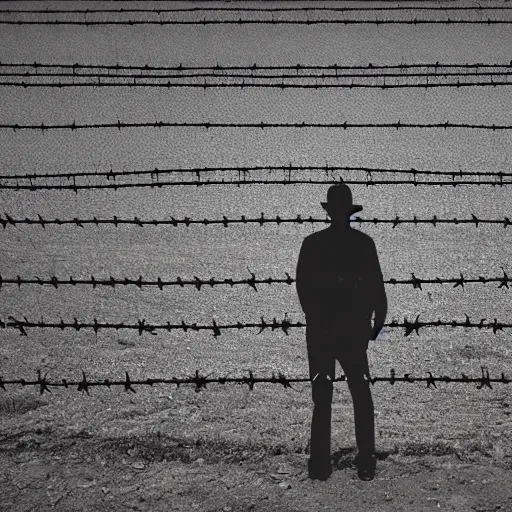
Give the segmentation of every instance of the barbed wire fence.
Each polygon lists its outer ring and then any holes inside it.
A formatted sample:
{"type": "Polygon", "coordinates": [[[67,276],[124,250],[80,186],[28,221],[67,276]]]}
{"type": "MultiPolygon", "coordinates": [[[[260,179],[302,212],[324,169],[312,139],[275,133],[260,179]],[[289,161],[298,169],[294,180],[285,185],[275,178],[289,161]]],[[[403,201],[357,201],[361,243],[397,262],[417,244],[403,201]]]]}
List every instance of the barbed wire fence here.
{"type": "MultiPolygon", "coordinates": [[[[1,86],[42,87],[215,87],[332,88],[374,88],[504,86],[511,85],[512,60],[509,64],[417,64],[350,66],[306,66],[254,66],[168,67],[114,65],[19,63],[10,64],[0,63],[1,86]],[[35,69],[20,71],[2,72],[8,67],[35,69]],[[258,71],[278,71],[289,73],[260,75],[258,71]],[[389,84],[390,79],[406,80],[389,84]],[[183,81],[202,79],[203,83],[183,81]]],[[[430,185],[510,185],[512,181],[502,181],[512,173],[485,171],[419,171],[415,169],[379,169],[357,168],[371,174],[392,173],[413,175],[413,180],[292,180],[290,174],[288,180],[201,180],[203,174],[226,170],[244,173],[255,170],[302,171],[305,167],[291,166],[287,167],[164,169],[140,171],[106,171],[9,175],[0,177],[0,190],[81,190],[101,188],[225,185],[268,184],[326,184],[340,181],[350,184],[380,185],[399,184],[430,185]],[[152,178],[171,173],[196,173],[197,180],[136,183],[76,184],[76,178],[93,176],[115,181],[117,177],[148,175],[152,178]],[[449,176],[453,181],[416,181],[416,175],[449,176]],[[454,181],[462,176],[493,177],[500,181],[454,181]],[[51,178],[73,180],[73,184],[32,183],[51,178]]],[[[36,14],[115,14],[143,13],[160,16],[158,20],[130,19],[98,20],[60,20],[0,19],[0,25],[144,25],[281,24],[308,25],[331,24],[355,25],[366,24],[454,24],[509,25],[512,19],[454,19],[450,18],[366,19],[263,19],[177,20],[161,19],[162,14],[179,12],[242,11],[263,13],[328,11],[346,13],[350,12],[429,10],[435,12],[459,12],[509,11],[512,7],[479,7],[422,6],[370,7],[252,9],[248,8],[132,9],[27,10],[0,9],[0,16],[36,14]]],[[[396,129],[415,128],[509,130],[512,125],[500,124],[430,123],[426,124],[397,122],[391,123],[252,123],[122,122],[118,119],[116,123],[22,124],[0,124],[0,130],[58,130],[186,127],[209,128],[385,128],[396,129]]],[[[55,322],[20,320],[12,316],[0,321],[0,328],[17,330],[24,337],[29,329],[92,330],[96,333],[105,329],[128,329],[151,334],[161,331],[211,331],[216,338],[225,330],[259,328],[259,334],[267,330],[287,332],[292,328],[306,328],[306,323],[290,321],[286,313],[283,320],[237,323],[218,324],[214,318],[211,324],[181,323],[152,323],[140,318],[134,323],[97,321],[85,322],[60,320],[55,322]]],[[[193,384],[197,393],[211,383],[233,383],[247,385],[253,390],[255,383],[279,384],[292,389],[291,383],[310,382],[316,379],[288,377],[282,373],[268,377],[255,377],[251,369],[248,376],[211,378],[198,372],[186,377],[131,379],[125,370],[125,380],[89,380],[82,370],[82,380],[50,380],[37,369],[37,380],[17,378],[7,380],[0,376],[0,388],[6,390],[6,385],[36,386],[42,395],[52,387],[76,388],[88,394],[91,387],[123,387],[126,392],[136,392],[133,386],[163,384],[193,384]]],[[[259,278],[250,271],[251,279],[225,278],[221,280],[179,277],[174,280],[136,278],[56,278],[0,277],[0,289],[5,285],[49,285],[56,289],[63,285],[111,286],[157,287],[161,290],[166,286],[192,286],[199,290],[205,287],[247,285],[257,291],[257,284],[292,284],[296,281],[286,272],[286,278],[259,278]]],[[[227,226],[233,224],[329,223],[329,219],[268,217],[232,219],[174,219],[121,219],[115,216],[111,219],[59,219],[32,218],[17,219],[6,212],[0,222],[5,231],[8,226],[35,225],[44,228],[48,225],[136,225],[141,226],[211,224],[227,226]]],[[[434,376],[429,370],[427,377],[413,377],[409,372],[400,378],[392,368],[389,377],[367,377],[370,383],[425,382],[428,389],[441,382],[475,384],[477,389],[491,388],[494,383],[508,384],[512,381],[502,372],[500,378],[491,378],[487,369],[481,366],[481,377],[434,376]]],[[[384,327],[405,329],[405,337],[426,327],[457,327],[492,330],[493,334],[511,328],[512,324],[497,320],[472,322],[466,313],[465,321],[449,320],[425,321],[393,320],[384,327]]],[[[503,276],[470,278],[461,277],[420,279],[411,272],[411,279],[388,279],[387,284],[408,284],[420,289],[422,284],[449,284],[463,288],[466,283],[496,283],[508,289],[511,281],[502,266],[503,276]]],[[[415,214],[414,219],[369,219],[355,218],[353,222],[396,225],[403,224],[473,224],[477,227],[482,224],[512,225],[510,219],[481,219],[471,213],[471,219],[418,219],[415,214]]],[[[326,171],[355,169],[327,166],[307,168],[326,171]]],[[[343,375],[333,381],[345,381],[343,375]]]]}

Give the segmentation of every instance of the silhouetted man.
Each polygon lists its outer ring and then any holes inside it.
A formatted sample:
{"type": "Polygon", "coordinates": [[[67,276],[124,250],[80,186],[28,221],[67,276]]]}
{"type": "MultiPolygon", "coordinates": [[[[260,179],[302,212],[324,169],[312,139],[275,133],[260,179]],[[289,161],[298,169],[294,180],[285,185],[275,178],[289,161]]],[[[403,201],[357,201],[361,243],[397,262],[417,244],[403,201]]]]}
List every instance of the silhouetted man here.
{"type": "Polygon", "coordinates": [[[351,189],[344,184],[330,186],[327,195],[327,203],[321,203],[331,219],[331,225],[325,229],[307,236],[302,243],[296,270],[296,286],[301,305],[306,317],[306,336],[310,377],[312,381],[312,395],[314,406],[311,428],[310,458],[308,464],[310,477],[324,480],[328,478],[332,471],[330,456],[331,424],[331,409],[336,358],[343,369],[353,401],[355,429],[358,452],[355,460],[360,478],[367,480],[374,478],[376,464],[373,404],[368,380],[369,372],[367,355],[368,341],[376,339],[384,324],[387,313],[387,300],[380,266],[375,245],[371,237],[350,227],[350,216],[363,209],[361,205],[353,205],[351,189]],[[373,328],[370,321],[374,311],[375,315],[373,328]]]}

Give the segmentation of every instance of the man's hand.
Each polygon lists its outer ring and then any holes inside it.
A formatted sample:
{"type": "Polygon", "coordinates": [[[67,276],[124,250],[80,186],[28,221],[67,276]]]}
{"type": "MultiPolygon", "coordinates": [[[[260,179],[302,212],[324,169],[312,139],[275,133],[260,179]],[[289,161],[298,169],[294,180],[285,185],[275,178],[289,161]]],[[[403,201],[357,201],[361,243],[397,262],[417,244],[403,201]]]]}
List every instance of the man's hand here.
{"type": "Polygon", "coordinates": [[[384,326],[387,313],[387,299],[384,294],[381,306],[375,310],[375,316],[372,331],[371,339],[375,341],[384,326]]]}
{"type": "Polygon", "coordinates": [[[383,324],[375,324],[371,332],[370,340],[376,340],[383,327],[383,324]]]}

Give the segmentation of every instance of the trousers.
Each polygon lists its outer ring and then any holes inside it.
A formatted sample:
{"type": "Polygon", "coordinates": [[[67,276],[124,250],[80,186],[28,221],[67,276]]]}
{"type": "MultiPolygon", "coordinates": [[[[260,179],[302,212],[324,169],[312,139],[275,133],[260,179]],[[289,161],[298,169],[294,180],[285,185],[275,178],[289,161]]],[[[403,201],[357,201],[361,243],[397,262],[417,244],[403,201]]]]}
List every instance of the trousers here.
{"type": "Polygon", "coordinates": [[[331,411],[333,391],[333,381],[326,378],[335,379],[335,362],[338,360],[344,372],[353,403],[354,414],[355,434],[358,451],[362,456],[373,455],[375,451],[375,437],[374,410],[369,381],[363,377],[369,374],[367,351],[370,334],[368,329],[355,329],[347,327],[344,332],[338,329],[333,333],[321,324],[316,325],[308,323],[306,329],[306,336],[310,377],[312,381],[312,397],[314,405],[311,426],[310,458],[313,463],[321,465],[330,463],[331,427],[331,411]]]}

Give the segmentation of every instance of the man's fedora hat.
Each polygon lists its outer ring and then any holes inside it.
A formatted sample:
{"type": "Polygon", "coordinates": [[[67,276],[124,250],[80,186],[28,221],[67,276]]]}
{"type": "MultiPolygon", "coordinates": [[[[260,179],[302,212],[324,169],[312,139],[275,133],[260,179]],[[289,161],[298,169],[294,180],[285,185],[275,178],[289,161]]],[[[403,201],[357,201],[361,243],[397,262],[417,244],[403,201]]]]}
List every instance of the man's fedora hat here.
{"type": "Polygon", "coordinates": [[[351,215],[362,210],[364,206],[357,204],[353,204],[352,192],[346,184],[335,184],[328,189],[327,196],[327,202],[321,202],[322,207],[328,211],[330,207],[340,207],[345,209],[349,215],[351,215]]]}

